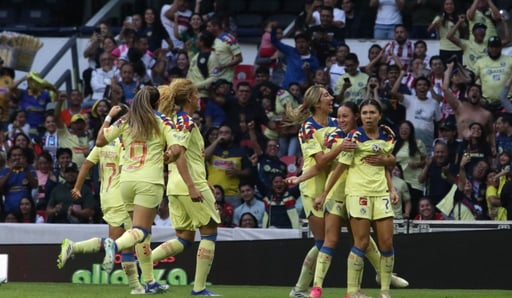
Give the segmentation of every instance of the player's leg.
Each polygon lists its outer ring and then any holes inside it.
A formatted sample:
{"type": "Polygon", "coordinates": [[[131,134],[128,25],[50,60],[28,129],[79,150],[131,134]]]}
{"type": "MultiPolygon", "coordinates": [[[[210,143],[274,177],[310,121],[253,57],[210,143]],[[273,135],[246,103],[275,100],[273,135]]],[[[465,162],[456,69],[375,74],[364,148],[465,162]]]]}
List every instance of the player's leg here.
{"type": "Polygon", "coordinates": [[[200,228],[201,238],[198,249],[196,260],[196,268],[194,282],[194,286],[191,294],[194,295],[213,296],[217,296],[217,294],[213,293],[206,289],[206,284],[208,275],[210,271],[214,259],[215,251],[215,244],[217,237],[217,229],[218,223],[212,220],[207,225],[200,228]]]}
{"type": "Polygon", "coordinates": [[[380,219],[375,222],[375,224],[377,231],[377,238],[379,245],[381,253],[380,269],[381,291],[381,297],[388,297],[385,295],[389,295],[389,292],[394,264],[393,235],[393,220],[392,216],[387,218],[380,219]]]}

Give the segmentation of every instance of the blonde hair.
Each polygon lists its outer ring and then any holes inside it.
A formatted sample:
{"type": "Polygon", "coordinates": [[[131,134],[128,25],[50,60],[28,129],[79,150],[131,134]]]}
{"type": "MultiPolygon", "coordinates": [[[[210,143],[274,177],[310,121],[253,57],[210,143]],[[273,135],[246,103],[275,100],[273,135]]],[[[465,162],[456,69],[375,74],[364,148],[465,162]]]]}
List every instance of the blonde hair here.
{"type": "Polygon", "coordinates": [[[157,88],[150,86],[146,86],[136,93],[128,116],[129,134],[134,140],[147,140],[156,136],[160,136],[160,131],[158,122],[153,110],[157,107],[157,105],[160,95],[157,88]]]}
{"type": "Polygon", "coordinates": [[[175,106],[177,105],[182,106],[186,104],[187,100],[193,96],[197,89],[191,81],[187,79],[179,78],[173,80],[169,85],[159,86],[160,98],[159,111],[169,117],[173,116],[175,112],[175,106]]]}
{"type": "Polygon", "coordinates": [[[303,122],[308,118],[312,116],[315,112],[315,105],[319,102],[323,92],[326,89],[320,85],[313,85],[306,90],[304,97],[304,101],[301,105],[294,109],[290,105],[286,105],[285,119],[284,121],[285,125],[294,125],[299,124],[303,122]]]}

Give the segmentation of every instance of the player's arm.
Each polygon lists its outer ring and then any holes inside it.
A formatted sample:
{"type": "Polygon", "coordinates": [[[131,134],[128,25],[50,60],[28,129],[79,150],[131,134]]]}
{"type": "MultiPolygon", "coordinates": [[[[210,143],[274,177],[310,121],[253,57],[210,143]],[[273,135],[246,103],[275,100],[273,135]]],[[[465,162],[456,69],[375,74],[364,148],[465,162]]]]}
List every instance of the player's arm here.
{"type": "Polygon", "coordinates": [[[343,139],[341,144],[337,146],[327,153],[321,152],[314,154],[314,158],[316,163],[316,166],[318,166],[318,170],[324,169],[327,165],[331,163],[341,152],[342,151],[349,151],[354,149],[358,146],[354,143],[347,139],[343,139]]]}
{"type": "Polygon", "coordinates": [[[453,94],[449,86],[451,75],[454,67],[454,63],[452,62],[447,64],[447,68],[445,71],[444,75],[443,86],[442,88],[446,99],[451,108],[455,111],[457,111],[459,107],[460,103],[460,102],[453,94]]]}
{"type": "Polygon", "coordinates": [[[178,156],[175,162],[179,173],[186,185],[188,189],[190,197],[194,202],[203,202],[203,197],[200,191],[196,187],[191,177],[188,167],[185,155],[186,148],[180,145],[175,144],[171,146],[171,150],[173,155],[178,156]]]}
{"type": "Polygon", "coordinates": [[[98,135],[96,141],[96,146],[101,147],[102,147],[108,144],[109,142],[106,138],[104,133],[104,129],[110,127],[113,116],[114,118],[120,111],[121,113],[121,107],[119,106],[113,106],[106,117],[100,129],[99,130],[98,135]]]}
{"type": "Polygon", "coordinates": [[[398,202],[400,198],[399,197],[394,186],[392,182],[391,172],[385,168],[385,176],[388,187],[388,188],[390,195],[391,203],[394,204],[398,202]]]}
{"type": "Polygon", "coordinates": [[[88,160],[85,160],[82,165],[78,174],[77,179],[73,188],[71,191],[71,194],[74,200],[82,198],[81,191],[81,190],[88,175],[90,170],[94,165],[95,164],[88,160]]]}
{"type": "Polygon", "coordinates": [[[325,188],[320,197],[324,199],[325,201],[325,199],[336,183],[347,168],[347,165],[342,163],[338,163],[332,173],[326,184],[325,188]]]}
{"type": "Polygon", "coordinates": [[[397,98],[400,102],[402,102],[404,98],[404,95],[398,92],[401,82],[405,74],[405,71],[402,70],[400,73],[399,77],[396,80],[392,87],[391,91],[390,91],[392,96],[397,98]]]}

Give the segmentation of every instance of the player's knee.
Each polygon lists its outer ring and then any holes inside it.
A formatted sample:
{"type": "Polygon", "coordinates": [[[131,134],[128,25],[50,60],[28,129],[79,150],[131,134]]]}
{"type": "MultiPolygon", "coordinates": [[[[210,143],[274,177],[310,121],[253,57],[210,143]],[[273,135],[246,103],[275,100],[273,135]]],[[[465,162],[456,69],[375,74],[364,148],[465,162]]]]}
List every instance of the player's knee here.
{"type": "Polygon", "coordinates": [[[137,231],[142,234],[142,236],[138,241],[138,243],[142,243],[151,233],[151,232],[139,226],[135,226],[134,225],[133,230],[137,231]]]}
{"type": "Polygon", "coordinates": [[[177,237],[177,240],[183,245],[184,249],[185,249],[193,244],[192,243],[192,242],[189,241],[183,238],[179,237],[177,237]]]}

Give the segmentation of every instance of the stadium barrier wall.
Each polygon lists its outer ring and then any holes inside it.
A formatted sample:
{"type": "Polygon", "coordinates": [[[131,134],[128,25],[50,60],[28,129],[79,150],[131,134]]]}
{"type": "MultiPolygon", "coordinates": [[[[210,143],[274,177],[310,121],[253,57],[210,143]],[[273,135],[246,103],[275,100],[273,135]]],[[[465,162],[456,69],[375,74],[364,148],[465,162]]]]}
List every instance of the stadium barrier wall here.
{"type": "MultiPolygon", "coordinates": [[[[408,280],[411,288],[466,289],[512,289],[512,284],[509,279],[510,257],[510,249],[512,245],[512,231],[509,229],[467,231],[431,232],[395,235],[395,267],[394,271],[408,280]]],[[[258,234],[262,240],[244,240],[218,241],[214,263],[208,281],[214,284],[235,285],[258,285],[291,286],[295,283],[305,254],[313,244],[313,240],[309,238],[302,239],[297,235],[300,231],[296,230],[291,239],[277,239],[276,234],[264,237],[265,233],[273,230],[253,230],[235,229],[243,239],[257,239],[258,234]]],[[[20,244],[4,241],[0,246],[0,254],[9,254],[8,271],[8,281],[41,282],[66,282],[99,284],[118,283],[126,283],[118,256],[115,269],[110,275],[102,271],[100,266],[103,254],[78,255],[67,263],[65,268],[61,270],[56,269],[56,258],[60,249],[59,243],[52,241],[41,242],[36,239],[35,244],[25,240],[20,244]]],[[[181,254],[162,261],[155,265],[155,275],[158,280],[175,285],[183,285],[193,282],[197,243],[181,254]]],[[[346,258],[350,247],[348,233],[343,233],[329,272],[325,281],[326,287],[346,287],[346,258]]],[[[95,225],[75,226],[71,234],[66,234],[56,225],[52,225],[53,234],[60,240],[66,236],[74,240],[89,238],[89,230],[96,229],[95,225]]],[[[8,232],[7,225],[0,225],[1,239],[10,238],[19,233],[30,239],[34,235],[26,230],[22,230],[17,227],[8,232]]],[[[366,262],[363,285],[366,288],[376,287],[374,269],[366,262]]],[[[160,242],[169,239],[170,233],[159,237],[151,246],[156,247],[160,242]]],[[[225,239],[229,229],[221,229],[219,234],[225,239]]]]}

